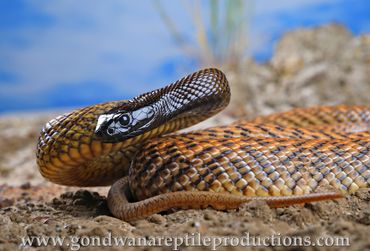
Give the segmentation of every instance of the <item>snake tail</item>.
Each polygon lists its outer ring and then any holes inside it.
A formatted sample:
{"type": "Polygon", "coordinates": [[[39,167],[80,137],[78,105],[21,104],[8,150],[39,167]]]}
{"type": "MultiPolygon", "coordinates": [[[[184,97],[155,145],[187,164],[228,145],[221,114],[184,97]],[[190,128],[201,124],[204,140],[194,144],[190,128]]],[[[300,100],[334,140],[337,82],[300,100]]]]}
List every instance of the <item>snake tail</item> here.
{"type": "Polygon", "coordinates": [[[243,204],[252,201],[258,200],[265,201],[271,208],[283,207],[298,204],[343,198],[343,194],[339,192],[323,192],[301,195],[279,196],[261,196],[251,197],[241,196],[225,193],[219,193],[204,191],[189,191],[173,192],[162,194],[137,202],[129,202],[130,193],[127,176],[115,182],[112,186],[108,194],[107,203],[111,212],[115,217],[125,221],[135,220],[174,208],[189,209],[195,209],[211,207],[218,210],[226,210],[237,209],[243,204]]]}

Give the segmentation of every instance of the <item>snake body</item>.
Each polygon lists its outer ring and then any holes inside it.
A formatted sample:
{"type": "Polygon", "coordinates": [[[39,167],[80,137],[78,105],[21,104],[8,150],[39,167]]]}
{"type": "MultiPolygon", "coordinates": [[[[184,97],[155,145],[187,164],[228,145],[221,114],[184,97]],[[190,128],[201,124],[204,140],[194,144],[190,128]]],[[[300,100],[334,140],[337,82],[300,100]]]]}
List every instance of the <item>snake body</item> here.
{"type": "Polygon", "coordinates": [[[86,107],[58,117],[48,122],[41,131],[37,148],[37,162],[42,175],[53,182],[64,185],[85,186],[113,185],[108,195],[108,205],[114,216],[126,220],[136,219],[171,208],[203,208],[209,206],[219,209],[231,209],[253,199],[263,199],[272,207],[341,197],[342,193],[352,193],[361,188],[368,187],[370,182],[370,106],[331,106],[295,109],[291,111],[256,118],[252,120],[241,120],[229,125],[178,134],[171,133],[199,122],[218,112],[229,103],[230,91],[225,75],[217,69],[205,69],[192,74],[166,87],[139,96],[131,100],[116,101],[86,107]],[[334,188],[337,192],[316,192],[327,186],[334,188]]]}

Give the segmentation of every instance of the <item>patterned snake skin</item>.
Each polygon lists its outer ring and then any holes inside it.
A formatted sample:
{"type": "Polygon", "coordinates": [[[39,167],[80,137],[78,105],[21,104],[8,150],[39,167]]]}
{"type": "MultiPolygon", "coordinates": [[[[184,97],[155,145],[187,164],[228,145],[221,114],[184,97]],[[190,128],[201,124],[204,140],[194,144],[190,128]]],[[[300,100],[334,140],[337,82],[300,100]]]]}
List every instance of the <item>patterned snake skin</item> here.
{"type": "Polygon", "coordinates": [[[229,103],[230,92],[225,75],[217,69],[206,69],[188,76],[164,88],[141,95],[131,100],[110,102],[86,107],[58,117],[48,122],[42,130],[37,147],[37,161],[41,175],[57,184],[81,186],[113,185],[108,195],[108,204],[113,215],[124,220],[132,220],[172,208],[203,208],[209,206],[219,209],[231,209],[253,199],[264,200],[271,206],[280,206],[341,197],[343,193],[350,193],[369,186],[370,170],[370,106],[336,106],[299,109],[257,118],[251,121],[241,120],[230,125],[179,134],[170,133],[197,123],[217,113],[229,103]],[[329,186],[336,191],[319,191],[329,186]]]}

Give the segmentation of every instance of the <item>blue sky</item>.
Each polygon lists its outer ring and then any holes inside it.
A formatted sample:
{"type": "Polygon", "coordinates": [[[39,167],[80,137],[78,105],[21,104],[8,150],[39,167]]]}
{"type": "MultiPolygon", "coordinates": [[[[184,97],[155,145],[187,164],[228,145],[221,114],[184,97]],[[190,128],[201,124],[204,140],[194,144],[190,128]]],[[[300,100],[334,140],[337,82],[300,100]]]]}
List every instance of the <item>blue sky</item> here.
{"type": "MultiPolygon", "coordinates": [[[[152,1],[86,0],[25,1],[0,1],[0,112],[50,109],[57,107],[76,107],[116,99],[125,99],[164,85],[198,68],[197,61],[180,50],[169,33],[152,1]]],[[[284,0],[278,1],[258,0],[249,0],[247,20],[248,26],[249,54],[257,60],[262,62],[268,60],[272,53],[274,44],[284,32],[301,27],[311,27],[331,22],[342,23],[355,34],[370,32],[370,7],[365,0],[348,1],[344,0],[284,0]]],[[[195,44],[196,38],[195,27],[183,1],[161,0],[162,3],[190,44],[195,44]]],[[[203,14],[207,15],[207,1],[202,1],[203,14]]]]}

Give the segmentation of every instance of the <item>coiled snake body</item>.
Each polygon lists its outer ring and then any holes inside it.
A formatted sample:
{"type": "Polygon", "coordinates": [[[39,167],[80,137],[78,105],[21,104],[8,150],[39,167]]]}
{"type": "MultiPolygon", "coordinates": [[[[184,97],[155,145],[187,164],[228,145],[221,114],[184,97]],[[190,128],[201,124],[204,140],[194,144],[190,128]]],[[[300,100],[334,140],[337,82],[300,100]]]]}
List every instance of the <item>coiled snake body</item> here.
{"type": "Polygon", "coordinates": [[[131,100],[110,102],[86,107],[58,117],[48,122],[42,130],[37,147],[37,161],[41,175],[58,184],[77,186],[97,186],[113,184],[108,195],[108,205],[114,216],[126,220],[135,219],[172,208],[203,208],[209,206],[219,209],[231,209],[253,199],[263,199],[272,207],[341,197],[343,193],[352,193],[369,185],[370,171],[370,106],[336,106],[299,109],[257,118],[251,121],[241,120],[230,125],[179,134],[170,133],[197,123],[215,114],[229,104],[230,92],[225,75],[217,69],[205,69],[188,76],[164,88],[141,95],[131,100]],[[323,187],[333,187],[335,192],[318,191],[323,187]]]}

